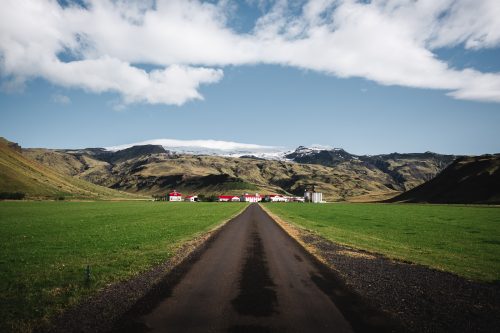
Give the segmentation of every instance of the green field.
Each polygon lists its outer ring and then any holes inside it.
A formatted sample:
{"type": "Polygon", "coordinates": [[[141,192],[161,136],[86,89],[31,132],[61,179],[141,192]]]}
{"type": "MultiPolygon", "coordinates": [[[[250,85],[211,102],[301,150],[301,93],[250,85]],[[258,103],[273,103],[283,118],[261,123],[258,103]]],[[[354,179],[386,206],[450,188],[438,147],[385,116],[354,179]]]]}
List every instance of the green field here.
{"type": "Polygon", "coordinates": [[[243,204],[139,202],[0,202],[0,332],[28,332],[68,305],[74,303],[109,283],[129,278],[171,257],[182,242],[210,229],[242,210],[247,205],[243,204]],[[86,282],[85,269],[87,265],[91,265],[91,280],[86,282]]]}
{"type": "Polygon", "coordinates": [[[335,242],[405,260],[452,272],[467,278],[484,281],[500,281],[500,207],[439,205],[390,204],[284,204],[265,204],[265,207],[285,220],[315,232],[335,242]]]}

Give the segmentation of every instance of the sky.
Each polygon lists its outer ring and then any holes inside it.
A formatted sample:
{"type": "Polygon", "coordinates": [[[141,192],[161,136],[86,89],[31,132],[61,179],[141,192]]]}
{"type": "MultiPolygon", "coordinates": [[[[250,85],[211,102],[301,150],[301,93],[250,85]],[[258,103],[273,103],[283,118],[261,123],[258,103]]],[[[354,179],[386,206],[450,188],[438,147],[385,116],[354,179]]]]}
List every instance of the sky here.
{"type": "Polygon", "coordinates": [[[371,1],[333,0],[150,1],[92,0],[86,1],[8,0],[1,3],[0,20],[0,135],[25,147],[69,148],[112,147],[159,139],[169,139],[179,143],[227,147],[276,147],[292,149],[300,145],[339,147],[356,154],[431,151],[452,154],[500,153],[500,3],[496,0],[375,0],[371,1]]]}

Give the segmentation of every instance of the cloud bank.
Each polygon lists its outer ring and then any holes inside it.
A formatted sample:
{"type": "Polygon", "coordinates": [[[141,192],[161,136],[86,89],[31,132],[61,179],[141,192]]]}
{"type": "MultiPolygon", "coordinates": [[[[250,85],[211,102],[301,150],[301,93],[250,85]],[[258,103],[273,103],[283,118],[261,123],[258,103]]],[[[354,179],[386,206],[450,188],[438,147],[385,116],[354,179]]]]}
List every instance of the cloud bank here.
{"type": "Polygon", "coordinates": [[[230,26],[238,3],[222,0],[214,3],[195,0],[126,1],[122,0],[86,0],[84,6],[73,4],[63,6],[54,0],[7,0],[1,3],[0,20],[0,71],[4,88],[22,87],[27,80],[39,77],[63,87],[76,87],[92,92],[115,92],[121,95],[124,103],[179,104],[203,98],[199,91],[201,85],[218,83],[223,77],[223,67],[231,65],[274,64],[310,70],[342,78],[361,77],[381,84],[444,90],[451,97],[459,99],[500,102],[500,73],[482,72],[471,68],[457,69],[438,58],[434,52],[439,48],[462,47],[471,51],[500,46],[500,3],[496,0],[385,0],[357,1],[353,0],[253,1],[262,11],[252,30],[244,33],[238,32],[230,26]]]}

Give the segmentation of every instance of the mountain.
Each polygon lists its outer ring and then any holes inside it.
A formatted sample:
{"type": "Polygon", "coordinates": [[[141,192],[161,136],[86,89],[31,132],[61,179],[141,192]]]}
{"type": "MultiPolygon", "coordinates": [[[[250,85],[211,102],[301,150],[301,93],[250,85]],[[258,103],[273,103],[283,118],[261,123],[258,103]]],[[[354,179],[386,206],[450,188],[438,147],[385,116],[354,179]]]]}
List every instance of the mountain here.
{"type": "Polygon", "coordinates": [[[93,157],[99,160],[104,161],[110,163],[114,163],[121,162],[132,159],[153,154],[163,154],[174,155],[170,151],[166,150],[160,145],[150,145],[146,145],[134,146],[120,150],[115,151],[111,151],[107,149],[101,148],[89,148],[77,150],[58,150],[59,152],[66,153],[76,156],[88,155],[93,157]]]}
{"type": "Polygon", "coordinates": [[[351,154],[340,148],[310,147],[301,146],[293,151],[286,151],[275,146],[266,146],[226,141],[204,140],[188,140],[159,139],[146,141],[142,144],[133,146],[127,145],[112,147],[107,149],[97,148],[89,150],[90,155],[107,162],[114,163],[120,158],[113,156],[129,154],[131,158],[135,153],[130,149],[145,149],[139,147],[150,147],[156,151],[146,151],[146,153],[162,153],[164,149],[170,155],[215,156],[222,157],[235,157],[266,160],[289,161],[304,164],[316,164],[329,167],[335,167],[343,163],[356,164],[363,162],[368,169],[376,168],[389,176],[392,180],[384,185],[395,191],[405,191],[419,185],[433,177],[456,158],[456,156],[436,154],[431,152],[410,154],[401,154],[397,153],[377,155],[357,155],[351,154]]]}
{"type": "Polygon", "coordinates": [[[70,150],[23,149],[25,156],[56,169],[60,172],[86,180],[99,185],[134,193],[149,194],[159,194],[174,189],[185,193],[218,194],[222,193],[237,194],[244,192],[279,193],[302,195],[308,184],[316,184],[316,188],[324,193],[325,200],[360,200],[365,201],[380,200],[395,196],[414,184],[420,184],[440,171],[441,154],[417,154],[381,155],[374,157],[352,155],[340,149],[325,149],[300,147],[280,159],[266,159],[254,156],[231,157],[211,155],[199,155],[174,153],[165,149],[163,145],[144,145],[130,147],[113,151],[101,148],[93,148],[70,150]]]}
{"type": "Polygon", "coordinates": [[[408,190],[425,182],[431,179],[456,158],[454,155],[443,155],[430,152],[402,154],[398,153],[375,155],[353,155],[340,148],[329,149],[311,148],[300,146],[293,152],[284,155],[285,158],[298,163],[316,164],[333,167],[346,163],[362,163],[369,169],[376,168],[392,178],[390,185],[395,190],[403,191],[408,190]]]}
{"type": "MultiPolygon", "coordinates": [[[[57,150],[36,148],[24,149],[13,143],[4,140],[3,148],[37,170],[42,167],[68,182],[75,181],[89,182],[103,187],[142,195],[162,194],[173,189],[189,194],[240,194],[244,192],[277,193],[302,195],[308,185],[314,184],[327,201],[384,201],[394,197],[393,201],[451,203],[495,203],[499,201],[496,191],[500,186],[498,181],[499,155],[490,155],[475,157],[459,157],[428,152],[403,154],[399,153],[372,155],[355,155],[339,148],[301,147],[286,153],[266,155],[244,154],[237,157],[220,156],[218,151],[211,154],[182,154],[171,144],[167,150],[165,144],[151,144],[123,147],[119,149],[94,148],[57,150]]],[[[197,143],[204,149],[212,149],[215,144],[211,142],[197,143]]],[[[30,184],[32,178],[44,178],[39,176],[23,178],[26,184],[30,184]]],[[[226,153],[236,147],[231,142],[228,148],[223,149],[226,153]]],[[[58,191],[44,189],[48,196],[58,191]]],[[[19,185],[10,186],[10,190],[24,187],[19,185]]],[[[2,170],[2,179],[6,178],[7,172],[2,170]]],[[[4,179],[1,188],[7,188],[4,179]]]]}
{"type": "Polygon", "coordinates": [[[88,182],[82,179],[71,177],[71,173],[77,175],[80,171],[79,161],[75,161],[75,156],[64,154],[60,154],[50,151],[46,151],[48,155],[55,155],[59,159],[57,163],[59,170],[55,170],[43,163],[39,163],[23,155],[24,152],[20,146],[0,137],[0,192],[9,193],[22,192],[29,198],[57,198],[64,197],[98,199],[121,198],[129,198],[136,197],[131,194],[117,191],[88,182]]]}
{"type": "Polygon", "coordinates": [[[359,158],[355,155],[353,155],[340,148],[327,149],[315,148],[311,148],[300,146],[294,151],[284,155],[285,158],[299,163],[310,164],[318,164],[326,166],[334,166],[340,163],[348,161],[356,160],[359,158]]]}
{"type": "Polygon", "coordinates": [[[390,202],[424,202],[433,203],[496,204],[500,204],[500,154],[494,155],[487,155],[472,157],[463,157],[456,160],[433,179],[388,201],[390,202]]]}

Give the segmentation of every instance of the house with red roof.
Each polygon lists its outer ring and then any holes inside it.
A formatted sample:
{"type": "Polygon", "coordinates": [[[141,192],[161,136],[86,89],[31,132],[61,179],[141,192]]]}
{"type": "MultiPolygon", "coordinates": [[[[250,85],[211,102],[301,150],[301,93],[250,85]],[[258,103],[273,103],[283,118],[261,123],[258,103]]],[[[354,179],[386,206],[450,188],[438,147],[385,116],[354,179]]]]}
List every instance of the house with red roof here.
{"type": "Polygon", "coordinates": [[[240,197],[236,196],[228,195],[221,195],[219,196],[218,197],[218,201],[221,202],[237,202],[241,201],[240,197]]]}
{"type": "Polygon", "coordinates": [[[184,201],[191,202],[197,202],[198,200],[198,196],[194,195],[189,195],[185,197],[184,201]]]}
{"type": "Polygon", "coordinates": [[[168,201],[174,202],[181,201],[182,201],[182,194],[174,190],[168,194],[168,201]]]}
{"type": "Polygon", "coordinates": [[[273,195],[268,195],[270,201],[273,202],[288,202],[288,200],[285,196],[276,194],[271,194],[273,195]]]}
{"type": "Polygon", "coordinates": [[[254,195],[249,194],[245,193],[241,198],[241,201],[250,202],[258,202],[262,201],[263,197],[257,193],[254,195]]]}

